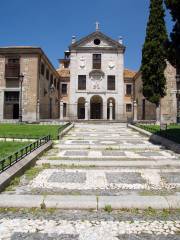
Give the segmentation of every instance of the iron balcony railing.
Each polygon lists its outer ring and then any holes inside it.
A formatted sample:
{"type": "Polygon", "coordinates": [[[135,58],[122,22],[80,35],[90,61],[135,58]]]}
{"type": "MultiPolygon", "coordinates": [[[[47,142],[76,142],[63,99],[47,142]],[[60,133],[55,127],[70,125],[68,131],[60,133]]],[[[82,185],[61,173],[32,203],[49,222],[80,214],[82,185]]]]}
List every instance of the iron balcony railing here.
{"type": "Polygon", "coordinates": [[[1,160],[0,161],[0,173],[4,172],[6,170],[16,163],[18,162],[31,153],[37,149],[51,140],[51,139],[50,135],[46,135],[48,136],[43,137],[32,143],[20,149],[14,153],[5,158],[1,160]]]}

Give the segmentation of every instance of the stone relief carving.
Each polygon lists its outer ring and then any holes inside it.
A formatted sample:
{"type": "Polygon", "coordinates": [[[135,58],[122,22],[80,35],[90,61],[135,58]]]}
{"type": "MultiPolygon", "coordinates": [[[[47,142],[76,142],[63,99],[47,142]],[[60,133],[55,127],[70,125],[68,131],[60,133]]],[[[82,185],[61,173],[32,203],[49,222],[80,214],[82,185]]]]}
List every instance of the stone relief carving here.
{"type": "Polygon", "coordinates": [[[115,68],[115,64],[113,60],[111,58],[108,65],[110,70],[114,69],[115,68]]]}
{"type": "Polygon", "coordinates": [[[99,70],[94,70],[90,72],[89,75],[91,82],[91,88],[94,90],[99,90],[101,89],[102,91],[102,82],[104,78],[105,75],[103,71],[99,70]]]}
{"type": "Polygon", "coordinates": [[[95,76],[91,76],[91,78],[92,86],[93,90],[97,90],[101,89],[101,83],[103,79],[103,76],[97,75],[93,75],[95,76]]]}
{"type": "Polygon", "coordinates": [[[80,59],[80,68],[83,69],[84,69],[86,64],[85,63],[85,58],[82,56],[80,59]]]}

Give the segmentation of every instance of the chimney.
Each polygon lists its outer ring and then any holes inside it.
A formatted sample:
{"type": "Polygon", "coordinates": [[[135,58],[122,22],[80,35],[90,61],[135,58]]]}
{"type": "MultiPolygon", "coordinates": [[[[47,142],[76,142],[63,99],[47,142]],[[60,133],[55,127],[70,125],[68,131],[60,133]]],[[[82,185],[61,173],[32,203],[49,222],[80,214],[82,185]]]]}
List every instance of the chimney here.
{"type": "Polygon", "coordinates": [[[74,34],[72,37],[72,43],[73,45],[76,41],[76,36],[74,34]]]}
{"type": "Polygon", "coordinates": [[[118,42],[121,44],[123,44],[123,37],[121,36],[119,36],[119,38],[118,42]]]}

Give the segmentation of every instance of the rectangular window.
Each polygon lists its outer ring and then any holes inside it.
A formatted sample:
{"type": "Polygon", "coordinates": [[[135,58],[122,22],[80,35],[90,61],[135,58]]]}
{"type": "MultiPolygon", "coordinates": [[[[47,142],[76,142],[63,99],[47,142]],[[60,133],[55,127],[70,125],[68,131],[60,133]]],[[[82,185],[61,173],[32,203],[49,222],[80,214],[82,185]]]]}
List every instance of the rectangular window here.
{"type": "Polygon", "coordinates": [[[20,59],[18,58],[9,58],[6,60],[5,71],[5,78],[18,78],[19,80],[20,70],[20,59]]]}
{"type": "Polygon", "coordinates": [[[61,92],[63,95],[67,95],[67,84],[62,84],[61,87],[61,92]]]}
{"type": "Polygon", "coordinates": [[[53,85],[53,75],[51,73],[50,78],[50,85],[53,85]]]}
{"type": "Polygon", "coordinates": [[[126,104],[126,112],[132,112],[132,104],[126,104]]]}
{"type": "Polygon", "coordinates": [[[109,75],[108,77],[108,81],[107,86],[108,90],[115,90],[115,76],[113,75],[109,75]]]}
{"type": "Polygon", "coordinates": [[[78,90],[86,90],[86,75],[79,75],[78,78],[78,90]]]}
{"type": "Polygon", "coordinates": [[[101,54],[93,54],[93,69],[101,69],[101,54]]]}
{"type": "Polygon", "coordinates": [[[47,68],[46,73],[46,79],[49,80],[49,70],[47,68]]]}
{"type": "Polygon", "coordinates": [[[45,76],[44,75],[45,71],[45,66],[42,62],[41,67],[41,75],[45,76]]]}
{"type": "Polygon", "coordinates": [[[63,117],[66,117],[67,109],[67,103],[63,103],[63,117]]]}
{"type": "Polygon", "coordinates": [[[126,95],[132,95],[132,85],[131,84],[127,84],[126,87],[126,95]]]}
{"type": "Polygon", "coordinates": [[[19,100],[19,92],[5,92],[5,96],[4,94],[5,98],[5,102],[7,103],[8,102],[17,102],[18,104],[19,100]]]}
{"type": "Polygon", "coordinates": [[[54,87],[57,88],[57,82],[55,77],[54,80],[54,87]]]}
{"type": "Polygon", "coordinates": [[[8,58],[8,63],[15,64],[19,64],[20,63],[20,59],[18,58],[8,58]]]}

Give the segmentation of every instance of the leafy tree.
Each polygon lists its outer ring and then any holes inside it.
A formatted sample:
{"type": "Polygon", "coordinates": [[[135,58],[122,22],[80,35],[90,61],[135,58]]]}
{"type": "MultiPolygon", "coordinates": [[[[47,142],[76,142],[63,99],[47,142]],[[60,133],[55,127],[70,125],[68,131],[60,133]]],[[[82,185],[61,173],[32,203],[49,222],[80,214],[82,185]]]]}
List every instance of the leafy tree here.
{"type": "MultiPolygon", "coordinates": [[[[167,41],[167,47],[168,59],[171,63],[176,69],[177,85],[177,89],[180,90],[180,0],[165,0],[165,3],[168,9],[169,9],[172,16],[172,19],[174,23],[173,29],[170,35],[170,40],[167,41]]],[[[177,94],[177,121],[180,122],[180,94],[177,94]]]]}
{"type": "Polygon", "coordinates": [[[146,35],[145,42],[143,46],[142,55],[142,62],[141,67],[143,87],[143,94],[146,99],[156,105],[156,118],[158,122],[160,119],[160,101],[166,94],[166,79],[164,75],[164,72],[167,66],[166,61],[167,55],[166,57],[165,44],[167,40],[167,34],[165,22],[164,18],[165,14],[163,6],[163,0],[150,0],[150,13],[146,31],[146,35]]]}

